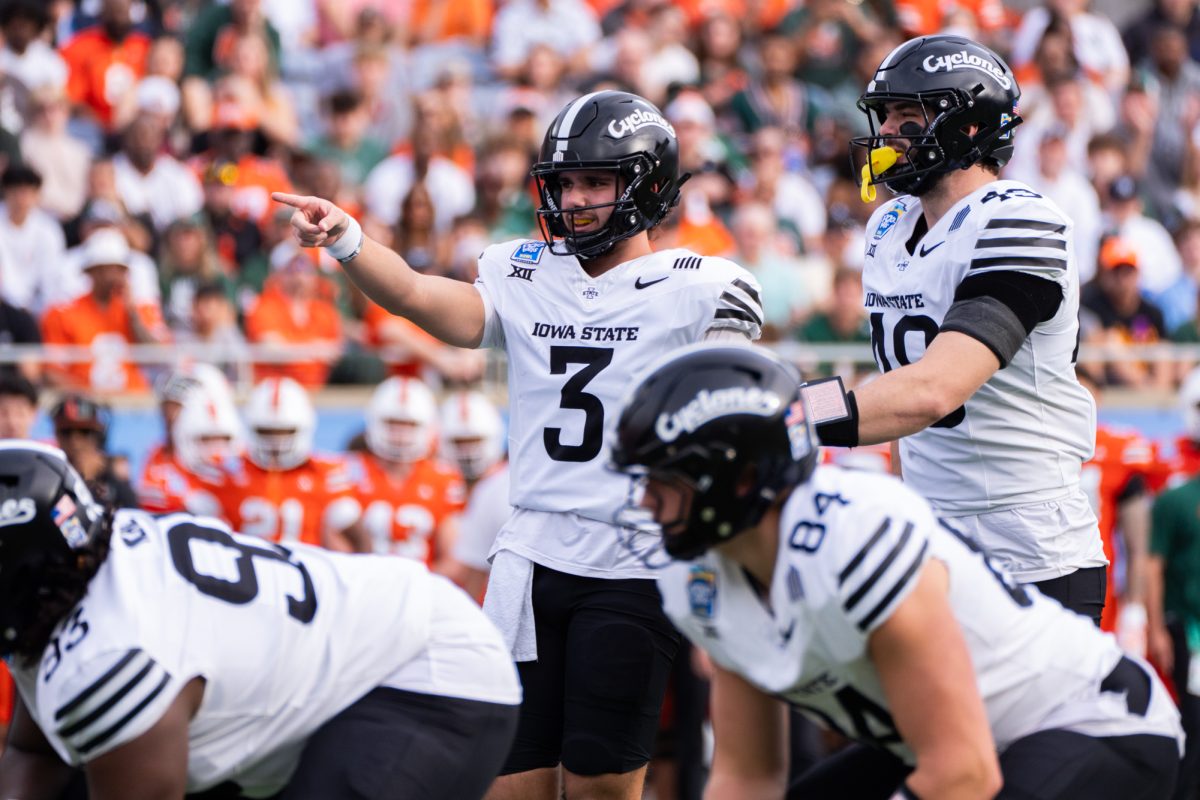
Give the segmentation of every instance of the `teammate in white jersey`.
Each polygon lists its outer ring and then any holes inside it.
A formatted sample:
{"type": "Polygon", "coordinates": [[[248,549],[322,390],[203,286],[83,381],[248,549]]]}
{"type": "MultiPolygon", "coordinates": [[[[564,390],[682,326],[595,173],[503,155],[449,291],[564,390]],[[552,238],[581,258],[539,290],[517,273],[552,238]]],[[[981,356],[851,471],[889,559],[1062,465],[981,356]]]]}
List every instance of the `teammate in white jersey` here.
{"type": "Polygon", "coordinates": [[[727,260],[680,250],[652,251],[647,232],[661,222],[679,200],[678,147],[674,129],[649,101],[625,92],[599,91],[571,101],[551,124],[532,172],[540,192],[543,241],[520,240],[491,246],[482,254],[475,286],[415,272],[395,253],[364,236],[358,223],[324,199],[277,194],[274,199],[296,207],[292,222],[302,246],[325,246],[370,298],[451,345],[503,347],[508,352],[510,499],[515,511],[496,539],[485,609],[511,642],[525,692],[516,744],[492,798],[556,798],[560,764],[568,797],[640,797],[669,669],[680,640],[664,615],[650,573],[617,544],[611,520],[626,494],[628,480],[605,470],[604,434],[612,430],[618,401],[630,377],[670,349],[705,338],[756,339],[763,320],[758,284],[747,271],[727,260]]]}
{"type": "Polygon", "coordinates": [[[6,748],[0,758],[0,797],[55,800],[78,768],[83,768],[91,797],[145,800],[213,790],[207,797],[404,798],[481,797],[502,765],[516,729],[521,689],[502,637],[467,595],[417,562],[386,557],[342,555],[303,545],[285,547],[234,533],[214,518],[101,509],[60,450],[27,441],[0,440],[0,653],[9,660],[20,696],[6,748]]]}
{"type": "Polygon", "coordinates": [[[885,57],[859,103],[872,125],[872,135],[853,142],[870,152],[864,171],[864,195],[878,182],[900,195],[881,206],[868,224],[863,283],[875,359],[884,375],[851,393],[811,398],[822,443],[849,446],[898,440],[903,479],[982,545],[1020,582],[1034,583],[1068,607],[1099,621],[1105,593],[1105,559],[1097,523],[1080,483],[1082,464],[1090,458],[1095,442],[1095,406],[1090,394],[1076,381],[1074,363],[1078,345],[1079,272],[1071,242],[1072,220],[1028,185],[997,179],[997,172],[1010,158],[1020,90],[1009,67],[992,51],[955,34],[910,39],[885,57]],[[835,422],[825,408],[833,399],[835,422]]]}
{"type": "Polygon", "coordinates": [[[928,503],[891,476],[816,466],[817,448],[796,372],[763,349],[699,345],[667,359],[636,387],[620,417],[613,455],[615,466],[642,479],[643,495],[633,495],[625,513],[633,546],[651,519],[660,524],[667,563],[657,578],[668,615],[718,666],[712,703],[716,748],[708,797],[746,799],[784,795],[784,700],[822,724],[862,743],[810,769],[791,788],[788,797],[869,799],[893,797],[1128,800],[1168,798],[1184,741],[1177,711],[1163,684],[1143,661],[1123,655],[1113,638],[1032,588],[1015,583],[963,534],[937,518],[928,503]]]}

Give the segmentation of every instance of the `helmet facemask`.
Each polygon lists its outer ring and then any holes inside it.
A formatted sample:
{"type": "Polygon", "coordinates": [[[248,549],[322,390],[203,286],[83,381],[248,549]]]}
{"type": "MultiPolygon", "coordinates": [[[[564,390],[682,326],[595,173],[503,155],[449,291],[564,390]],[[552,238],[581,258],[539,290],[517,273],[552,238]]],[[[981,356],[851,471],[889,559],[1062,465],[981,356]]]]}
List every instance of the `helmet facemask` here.
{"type": "MultiPolygon", "coordinates": [[[[573,255],[583,261],[609,253],[616,243],[653,227],[664,217],[672,204],[664,203],[658,213],[647,216],[639,206],[638,198],[643,194],[645,178],[657,167],[646,153],[637,153],[617,161],[599,162],[561,162],[535,166],[532,171],[542,202],[537,212],[542,235],[554,255],[573,255]],[[558,177],[563,173],[605,171],[614,173],[614,200],[607,202],[569,209],[562,208],[562,192],[558,177]],[[598,229],[580,234],[574,234],[572,219],[586,212],[596,212],[602,209],[612,209],[608,218],[598,229]]],[[[649,187],[647,195],[661,191],[662,187],[649,187]]]]}

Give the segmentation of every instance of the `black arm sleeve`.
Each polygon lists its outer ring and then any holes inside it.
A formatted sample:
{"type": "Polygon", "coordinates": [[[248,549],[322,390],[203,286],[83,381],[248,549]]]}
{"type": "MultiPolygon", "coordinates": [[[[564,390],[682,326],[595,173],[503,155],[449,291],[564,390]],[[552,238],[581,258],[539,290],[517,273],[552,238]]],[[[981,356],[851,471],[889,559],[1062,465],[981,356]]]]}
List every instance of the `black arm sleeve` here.
{"type": "Polygon", "coordinates": [[[1036,325],[1053,317],[1064,299],[1062,289],[1058,283],[1028,274],[1009,271],[996,271],[966,279],[958,287],[954,300],[943,321],[940,330],[961,332],[978,340],[994,352],[1002,367],[1006,366],[1036,325]]]}

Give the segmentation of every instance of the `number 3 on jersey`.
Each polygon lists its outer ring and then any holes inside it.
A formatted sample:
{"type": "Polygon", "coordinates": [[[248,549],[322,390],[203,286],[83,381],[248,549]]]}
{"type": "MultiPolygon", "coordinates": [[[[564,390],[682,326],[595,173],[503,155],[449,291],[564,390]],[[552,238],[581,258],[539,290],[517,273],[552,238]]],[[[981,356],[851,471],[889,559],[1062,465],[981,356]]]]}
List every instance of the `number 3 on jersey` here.
{"type": "Polygon", "coordinates": [[[543,439],[546,452],[552,460],[566,462],[587,462],[599,455],[602,447],[604,420],[604,406],[600,398],[583,390],[613,359],[613,349],[581,346],[551,346],[550,351],[550,373],[556,375],[565,374],[572,363],[585,365],[567,380],[561,389],[560,408],[584,411],[582,439],[578,445],[563,444],[563,429],[559,427],[548,427],[543,430],[543,439]]]}
{"type": "MultiPolygon", "coordinates": [[[[913,360],[909,358],[907,338],[910,334],[918,333],[923,335],[922,354],[928,348],[939,331],[939,325],[932,318],[922,315],[905,315],[900,317],[891,333],[890,340],[893,355],[898,366],[908,366],[913,360]]],[[[872,352],[879,368],[885,373],[891,371],[894,367],[888,356],[884,322],[884,312],[875,312],[870,315],[871,338],[872,352]]],[[[961,406],[931,426],[941,428],[954,428],[965,420],[965,406],[961,406]]]]}

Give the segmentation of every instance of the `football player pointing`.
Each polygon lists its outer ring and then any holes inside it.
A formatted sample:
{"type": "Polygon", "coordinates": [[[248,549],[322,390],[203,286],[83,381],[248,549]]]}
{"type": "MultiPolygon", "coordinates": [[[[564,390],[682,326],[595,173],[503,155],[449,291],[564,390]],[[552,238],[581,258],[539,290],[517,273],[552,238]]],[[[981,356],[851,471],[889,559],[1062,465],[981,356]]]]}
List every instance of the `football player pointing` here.
{"type": "Polygon", "coordinates": [[[1183,736],[1177,712],[1166,689],[1145,662],[1123,655],[1113,638],[1035,590],[1015,583],[951,524],[940,522],[927,502],[891,476],[816,465],[817,450],[795,371],[763,349],[700,344],[667,358],[635,388],[620,417],[612,453],[615,466],[640,479],[643,493],[622,515],[635,535],[653,520],[662,526],[661,546],[671,560],[657,575],[667,615],[716,663],[712,712],[716,744],[707,798],[782,798],[787,771],[784,702],[859,743],[816,765],[789,788],[787,796],[814,798],[1000,798],[1032,800],[1158,800],[1168,797],[1178,769],[1183,736]]]}
{"type": "Polygon", "coordinates": [[[883,376],[844,396],[833,383],[820,383],[808,390],[822,444],[849,446],[898,440],[904,478],[957,526],[976,538],[1021,582],[1034,583],[1068,607],[1099,621],[1104,598],[1105,560],[1097,523],[1079,483],[1082,463],[1091,456],[1095,435],[1095,405],[1075,377],[1079,280],[1071,243],[1072,221],[1050,201],[1022,183],[997,180],[997,172],[1011,157],[1019,89],[1009,67],[992,51],[960,36],[940,35],[909,40],[884,58],[858,105],[869,117],[873,135],[853,142],[869,151],[864,173],[864,195],[878,182],[900,195],[879,208],[868,225],[863,281],[874,355],[883,376]]]}
{"type": "Polygon", "coordinates": [[[649,571],[617,542],[611,521],[627,493],[628,479],[605,470],[604,434],[611,431],[626,381],[665,351],[706,338],[756,339],[763,321],[759,289],[751,274],[729,261],[680,250],[652,251],[648,234],[678,202],[681,184],[675,131],[652,104],[633,94],[603,90],[570,101],[549,127],[533,172],[540,193],[543,240],[522,240],[491,246],[481,256],[475,286],[416,273],[395,253],[364,236],[359,224],[325,199],[275,194],[276,200],[297,207],[291,221],[303,246],[325,246],[371,299],[452,345],[505,347],[509,365],[511,518],[496,538],[485,608],[511,642],[525,692],[517,741],[492,798],[556,798],[560,764],[568,797],[639,797],[678,636],[664,616],[649,571]]]}

